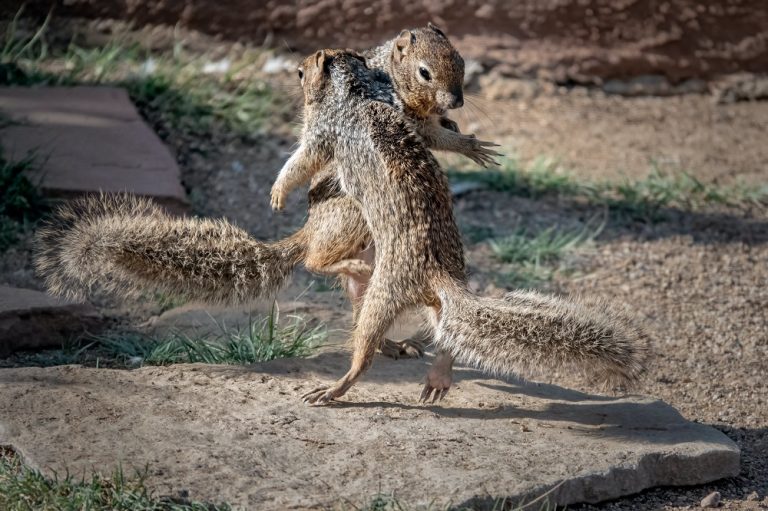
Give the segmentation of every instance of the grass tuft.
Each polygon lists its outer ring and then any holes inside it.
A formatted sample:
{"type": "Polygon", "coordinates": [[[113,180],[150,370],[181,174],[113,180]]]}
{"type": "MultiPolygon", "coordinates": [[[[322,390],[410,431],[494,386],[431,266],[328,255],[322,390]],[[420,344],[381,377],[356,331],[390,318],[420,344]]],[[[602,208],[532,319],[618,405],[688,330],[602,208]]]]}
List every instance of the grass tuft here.
{"type": "Polygon", "coordinates": [[[50,478],[24,465],[18,457],[10,451],[0,447],[0,509],[11,511],[24,511],[36,509],[55,510],[74,510],[179,511],[183,510],[202,511],[227,510],[231,508],[227,505],[212,505],[194,501],[157,497],[145,486],[146,472],[138,472],[132,477],[127,477],[120,468],[108,477],[94,472],[90,477],[75,478],[68,474],[63,477],[56,476],[50,478]]]}
{"type": "Polygon", "coordinates": [[[117,368],[134,368],[149,365],[168,365],[180,363],[196,363],[244,365],[284,358],[310,356],[326,339],[326,328],[322,325],[312,326],[298,316],[291,316],[291,321],[285,326],[279,325],[277,313],[273,310],[271,315],[260,320],[250,319],[248,325],[241,328],[229,328],[223,325],[217,325],[219,331],[212,334],[208,332],[193,334],[176,331],[160,336],[153,336],[133,331],[118,331],[72,339],[64,344],[61,349],[30,353],[18,353],[4,363],[10,366],[49,366],[73,364],[81,364],[89,366],[117,368]]]}
{"type": "Polygon", "coordinates": [[[475,181],[486,184],[490,189],[530,198],[536,198],[547,195],[586,199],[591,204],[603,206],[629,219],[648,222],[663,220],[665,209],[677,209],[691,211],[714,205],[723,205],[733,207],[765,207],[768,203],[768,186],[757,187],[740,184],[722,186],[703,182],[690,174],[682,171],[665,171],[654,163],[651,173],[643,179],[633,181],[627,180],[619,182],[607,181],[599,182],[582,180],[561,168],[555,160],[540,158],[536,160],[527,168],[522,168],[517,160],[505,158],[499,168],[486,170],[448,169],[451,179],[475,181]]]}
{"type": "Polygon", "coordinates": [[[24,11],[24,4],[18,10],[6,29],[2,50],[0,50],[0,64],[12,63],[20,59],[31,55],[44,56],[47,48],[44,42],[44,35],[47,29],[51,19],[51,11],[46,17],[44,21],[41,25],[34,33],[27,37],[17,37],[17,33],[18,25],[24,11]]]}
{"type": "Polygon", "coordinates": [[[15,242],[22,231],[41,215],[45,204],[38,186],[30,180],[27,174],[35,165],[35,159],[33,155],[28,155],[19,161],[8,161],[0,150],[0,254],[15,242]]]}
{"type": "Polygon", "coordinates": [[[487,169],[481,171],[448,169],[449,176],[458,180],[467,180],[481,182],[493,190],[512,193],[516,195],[535,198],[545,195],[574,195],[584,192],[583,186],[578,183],[574,176],[562,170],[556,160],[542,157],[536,159],[528,169],[523,169],[517,160],[509,157],[502,157],[500,161],[500,167],[487,169]]]}
{"type": "Polygon", "coordinates": [[[651,221],[657,221],[664,218],[663,210],[673,208],[688,211],[695,211],[711,205],[721,205],[734,207],[753,206],[764,206],[768,204],[768,187],[752,187],[739,183],[729,186],[720,186],[704,182],[685,172],[667,172],[654,164],[651,173],[643,179],[635,181],[626,180],[620,183],[606,184],[601,187],[603,191],[592,198],[596,202],[602,202],[612,209],[636,219],[651,221]]]}
{"type": "Polygon", "coordinates": [[[325,328],[320,325],[311,328],[301,319],[295,316],[288,326],[278,327],[277,315],[273,314],[261,321],[251,320],[245,328],[229,328],[218,324],[220,331],[218,335],[202,337],[175,331],[163,337],[153,337],[138,333],[116,333],[94,336],[89,339],[89,346],[107,360],[112,360],[123,366],[133,367],[143,365],[167,365],[180,363],[235,364],[249,364],[283,358],[308,356],[325,340],[325,328]]]}
{"type": "Polygon", "coordinates": [[[495,257],[500,262],[510,264],[505,277],[506,284],[518,287],[532,287],[552,279],[557,272],[570,271],[565,261],[566,257],[592,242],[602,231],[604,224],[594,227],[594,222],[588,222],[586,226],[577,230],[551,227],[536,233],[532,233],[522,227],[509,236],[489,242],[495,257]]]}

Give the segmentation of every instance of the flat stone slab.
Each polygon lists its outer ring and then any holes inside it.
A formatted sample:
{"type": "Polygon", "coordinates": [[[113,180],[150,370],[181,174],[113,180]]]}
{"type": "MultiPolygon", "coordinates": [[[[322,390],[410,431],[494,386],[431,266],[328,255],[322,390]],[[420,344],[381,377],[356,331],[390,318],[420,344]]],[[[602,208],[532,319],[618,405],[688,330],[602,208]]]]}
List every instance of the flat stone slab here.
{"type": "Polygon", "coordinates": [[[347,503],[366,504],[377,492],[394,493],[406,507],[433,504],[437,510],[448,504],[490,509],[499,499],[529,502],[538,496],[563,505],[612,499],[658,485],[692,485],[739,474],[739,450],[733,442],[712,427],[686,421],[676,410],[658,400],[635,396],[619,398],[594,396],[543,384],[518,384],[487,378],[474,370],[458,369],[456,385],[440,406],[422,406],[416,402],[425,365],[423,360],[389,360],[379,357],[370,372],[341,402],[323,408],[301,404],[300,395],[343,374],[348,366],[348,354],[328,350],[308,359],[283,360],[249,366],[178,365],[125,371],[68,366],[0,370],[0,444],[11,444],[28,464],[44,470],[78,474],[96,469],[110,471],[117,465],[149,469],[148,484],[162,496],[187,491],[191,498],[230,503],[250,509],[314,509],[347,503]]]}
{"type": "Polygon", "coordinates": [[[0,111],[16,122],[2,131],[4,149],[9,157],[19,160],[31,151],[44,161],[41,171],[43,189],[53,194],[66,195],[100,191],[111,192],[127,191],[154,198],[173,208],[183,209],[188,205],[180,179],[180,171],[171,153],[153,131],[144,123],[125,90],[119,88],[78,86],[74,87],[0,87],[0,111]]]}
{"type": "Polygon", "coordinates": [[[38,291],[0,285],[0,356],[6,356],[14,351],[31,350],[48,347],[60,347],[69,337],[80,334],[87,330],[98,326],[102,319],[101,315],[90,305],[76,303],[56,298],[38,291]]]}

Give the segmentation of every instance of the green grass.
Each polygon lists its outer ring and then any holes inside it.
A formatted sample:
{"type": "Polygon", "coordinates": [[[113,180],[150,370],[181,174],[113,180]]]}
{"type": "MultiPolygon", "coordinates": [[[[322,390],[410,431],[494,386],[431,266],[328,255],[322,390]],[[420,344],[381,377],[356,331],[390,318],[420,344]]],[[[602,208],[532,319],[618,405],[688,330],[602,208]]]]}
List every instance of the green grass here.
{"type": "Polygon", "coordinates": [[[230,328],[218,324],[219,333],[215,335],[200,336],[174,331],[162,337],[154,337],[134,332],[114,333],[89,337],[87,347],[108,361],[116,362],[122,366],[163,365],[182,363],[234,364],[249,364],[283,358],[308,356],[324,341],[326,333],[322,325],[311,327],[302,319],[294,316],[287,326],[278,325],[278,316],[274,309],[271,315],[261,320],[250,319],[248,325],[242,328],[230,328]]]}
{"type": "Polygon", "coordinates": [[[69,340],[58,350],[16,354],[4,365],[17,366],[47,366],[77,364],[100,367],[123,368],[134,368],[147,365],[168,365],[180,363],[197,363],[243,365],[283,358],[310,356],[326,337],[326,328],[322,325],[312,326],[298,316],[291,316],[287,325],[280,325],[277,313],[273,310],[272,314],[260,320],[250,319],[248,325],[236,328],[218,325],[218,332],[187,333],[180,331],[172,331],[159,337],[133,331],[115,331],[69,340]]]}
{"type": "Polygon", "coordinates": [[[137,333],[114,333],[90,338],[90,347],[106,358],[127,366],[148,365],[167,365],[180,363],[235,364],[249,364],[283,358],[309,356],[325,337],[324,329],[320,327],[309,328],[301,321],[296,321],[285,328],[277,328],[268,320],[252,321],[246,328],[231,329],[223,328],[220,334],[208,337],[193,336],[182,332],[172,332],[165,336],[157,338],[137,333]]]}
{"type": "Polygon", "coordinates": [[[0,253],[4,252],[9,247],[17,240],[20,233],[27,228],[41,215],[45,208],[45,203],[37,185],[30,180],[27,173],[35,167],[35,159],[33,155],[28,155],[23,159],[15,161],[8,161],[0,150],[0,253]]]}
{"type": "Polygon", "coordinates": [[[447,170],[451,179],[476,181],[486,184],[490,189],[527,197],[557,196],[583,199],[592,204],[606,207],[610,210],[635,220],[653,222],[664,218],[664,210],[671,209],[693,211],[714,205],[722,205],[734,207],[766,207],[768,203],[768,186],[757,187],[740,184],[722,186],[703,182],[690,174],[682,171],[667,171],[654,164],[649,175],[640,180],[606,181],[590,181],[578,178],[560,167],[555,160],[540,158],[534,161],[528,168],[523,168],[515,159],[503,158],[499,168],[478,171],[465,168],[447,170]]]}
{"type": "Polygon", "coordinates": [[[230,328],[218,324],[219,332],[214,335],[200,336],[174,331],[162,337],[155,337],[135,332],[114,333],[89,337],[87,347],[96,351],[100,356],[124,366],[163,365],[200,362],[206,364],[250,364],[282,358],[309,356],[325,339],[325,328],[321,325],[311,327],[301,318],[294,315],[286,326],[279,326],[279,317],[274,308],[271,315],[261,320],[250,319],[247,326],[240,328],[230,328]]]}
{"type": "Polygon", "coordinates": [[[586,228],[578,230],[568,230],[551,227],[534,234],[530,233],[525,229],[519,229],[511,235],[504,238],[491,241],[491,246],[497,259],[506,263],[530,263],[539,264],[559,260],[563,255],[576,249],[585,243],[594,239],[599,233],[601,229],[591,231],[586,228]]]}
{"type": "Polygon", "coordinates": [[[460,223],[459,227],[466,244],[474,244],[482,242],[494,237],[495,232],[493,227],[486,225],[470,224],[466,223],[460,223]]]}
{"type": "Polygon", "coordinates": [[[146,488],[146,473],[138,472],[133,476],[127,476],[119,468],[110,477],[94,473],[89,477],[74,477],[68,474],[50,478],[24,465],[18,457],[0,447],[0,509],[7,511],[54,510],[125,510],[136,511],[227,510],[231,508],[227,505],[212,505],[198,502],[158,497],[146,488]]]}
{"type": "Polygon", "coordinates": [[[501,166],[481,171],[449,169],[449,176],[459,180],[464,179],[483,183],[492,190],[507,192],[517,195],[535,198],[548,194],[567,195],[583,193],[583,186],[576,181],[573,176],[562,171],[556,161],[542,157],[535,160],[528,169],[522,169],[516,159],[504,157],[499,159],[501,166]]]}
{"type": "Polygon", "coordinates": [[[722,205],[734,207],[754,206],[763,207],[768,205],[768,186],[756,187],[738,183],[730,186],[721,186],[709,183],[705,183],[686,172],[666,172],[654,165],[650,174],[643,179],[635,181],[625,180],[619,183],[608,183],[596,188],[601,191],[593,198],[593,202],[601,202],[613,209],[626,214],[633,218],[655,221],[663,218],[663,209],[672,208],[687,211],[696,211],[711,205],[722,205]]]}
{"type": "Polygon", "coordinates": [[[328,277],[316,277],[311,283],[312,289],[317,292],[329,292],[338,289],[338,283],[336,279],[328,277]]]}
{"type": "Polygon", "coordinates": [[[495,257],[499,262],[507,264],[507,269],[503,276],[504,283],[516,287],[535,287],[543,282],[551,280],[557,272],[568,272],[572,269],[566,264],[566,257],[592,243],[602,230],[604,223],[594,228],[594,222],[589,222],[582,229],[568,229],[553,227],[534,233],[522,228],[503,238],[490,240],[489,243],[495,257]]]}
{"type": "Polygon", "coordinates": [[[26,86],[42,84],[49,85],[114,85],[124,87],[143,114],[159,127],[199,136],[218,131],[247,138],[260,131],[272,114],[286,110],[286,105],[258,75],[258,50],[243,51],[232,57],[226,70],[222,72],[205,72],[205,65],[210,62],[210,55],[188,52],[181,41],[177,41],[173,48],[166,51],[158,51],[145,48],[138,42],[119,35],[98,48],[80,46],[73,40],[65,47],[49,47],[46,38],[48,19],[32,34],[22,34],[19,28],[20,10],[15,20],[6,27],[5,46],[0,54],[0,84],[26,86]]]}

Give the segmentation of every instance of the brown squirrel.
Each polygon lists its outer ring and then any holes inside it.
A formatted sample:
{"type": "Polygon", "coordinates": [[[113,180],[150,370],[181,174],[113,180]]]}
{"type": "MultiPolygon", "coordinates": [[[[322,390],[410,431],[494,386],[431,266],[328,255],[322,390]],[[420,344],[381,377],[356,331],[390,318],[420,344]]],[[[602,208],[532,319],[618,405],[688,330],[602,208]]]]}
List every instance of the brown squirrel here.
{"type": "MultiPolygon", "coordinates": [[[[488,148],[497,144],[479,141],[474,137],[460,134],[455,123],[443,116],[446,110],[463,106],[464,61],[441,29],[431,23],[425,28],[402,31],[398,37],[362,54],[368,68],[383,72],[382,79],[390,78],[392,85],[387,94],[394,94],[390,101],[396,100],[419,134],[430,149],[447,150],[462,154],[485,166],[493,162],[492,157],[500,154],[488,148]]],[[[341,267],[333,263],[359,255],[362,249],[370,245],[371,239],[368,228],[356,202],[352,200],[340,191],[334,169],[328,168],[313,178],[309,193],[309,214],[306,226],[285,241],[308,247],[303,261],[306,268],[316,273],[341,276],[356,317],[360,300],[366,288],[367,277],[351,267],[341,267]]],[[[398,343],[385,338],[381,347],[382,353],[394,358],[405,356],[421,356],[427,336],[421,331],[417,336],[398,343]]],[[[373,263],[372,251],[361,252],[369,264],[373,263]]]]}
{"type": "MultiPolygon", "coordinates": [[[[97,282],[121,297],[153,289],[208,302],[235,303],[272,295],[281,287],[296,265],[303,262],[310,271],[335,275],[333,263],[352,257],[370,244],[370,233],[356,203],[340,191],[333,168],[315,178],[309,193],[309,215],[305,226],[291,236],[274,243],[258,242],[241,230],[222,221],[171,218],[149,202],[127,196],[103,196],[81,199],[63,207],[38,236],[36,266],[52,292],[80,298],[97,282]]],[[[406,114],[430,148],[454,151],[468,156],[481,165],[489,165],[497,153],[488,147],[495,145],[460,133],[453,122],[443,116],[446,110],[463,105],[464,62],[441,29],[430,24],[425,28],[402,31],[398,37],[363,53],[369,67],[381,70],[389,78],[406,114]]],[[[423,347],[417,338],[399,343],[384,339],[381,351],[392,357],[420,355],[423,347]]],[[[350,267],[341,271],[355,311],[365,287],[364,276],[348,279],[350,267]]]]}
{"type": "Polygon", "coordinates": [[[569,301],[530,292],[513,292],[506,300],[476,297],[468,290],[462,242],[454,219],[448,181],[394,94],[390,82],[366,67],[365,58],[345,50],[322,50],[304,60],[300,72],[305,101],[304,124],[299,147],[282,168],[272,190],[272,207],[282,209],[286,195],[331,164],[345,193],[358,203],[369,228],[376,253],[373,269],[362,259],[348,259],[333,263],[333,271],[347,271],[350,276],[371,274],[352,333],[354,351],[350,371],[332,386],[315,389],[303,397],[309,403],[324,404],[343,395],[371,365],[377,345],[398,314],[409,308],[427,305],[435,342],[440,352],[428,375],[421,399],[443,397],[450,386],[452,364],[454,356],[494,373],[522,373],[573,366],[590,372],[609,384],[632,382],[642,371],[645,335],[625,317],[602,304],[573,299],[569,301]]]}

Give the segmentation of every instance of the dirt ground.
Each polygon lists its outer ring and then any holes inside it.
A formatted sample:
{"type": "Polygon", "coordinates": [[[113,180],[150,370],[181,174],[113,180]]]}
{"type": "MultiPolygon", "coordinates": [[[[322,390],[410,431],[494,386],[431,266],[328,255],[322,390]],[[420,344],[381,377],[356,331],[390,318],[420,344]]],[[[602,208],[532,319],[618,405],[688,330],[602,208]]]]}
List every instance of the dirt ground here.
{"type": "MultiPolygon", "coordinates": [[[[768,390],[764,382],[768,369],[768,210],[755,208],[744,211],[719,208],[700,212],[667,211],[667,219],[653,225],[610,219],[592,248],[579,255],[580,273],[574,277],[558,276],[548,288],[558,292],[578,292],[630,304],[647,323],[652,334],[653,362],[637,392],[665,400],[689,419],[716,426],[742,448],[742,475],[702,487],[656,489],[595,508],[615,510],[696,508],[703,497],[715,489],[723,494],[725,509],[768,509],[768,390]]],[[[674,97],[624,98],[582,88],[560,89],[521,82],[495,75],[493,80],[479,78],[475,103],[454,114],[464,130],[498,142],[525,161],[543,155],[560,159],[564,166],[581,178],[643,177],[654,160],[669,168],[686,170],[706,182],[727,183],[741,179],[755,186],[768,184],[767,102],[718,104],[707,93],[674,97]]],[[[232,142],[223,147],[210,140],[189,140],[184,134],[164,134],[182,166],[183,184],[202,214],[226,217],[258,237],[268,239],[284,235],[302,224],[306,210],[303,198],[294,193],[285,213],[272,214],[267,197],[272,181],[294,142],[295,125],[284,125],[272,134],[260,135],[255,143],[232,142]]],[[[604,210],[556,197],[533,200],[488,190],[465,194],[454,204],[460,224],[490,226],[496,235],[508,234],[519,226],[582,225],[604,210]]],[[[466,245],[473,285],[480,293],[499,294],[508,289],[496,277],[501,265],[490,257],[486,241],[466,245]]],[[[349,321],[349,308],[337,291],[320,290],[312,276],[299,270],[287,292],[331,311],[336,321],[349,321]]],[[[26,241],[0,259],[0,281],[39,287],[30,268],[26,241]]],[[[153,311],[140,308],[109,310],[143,320],[153,311]]],[[[268,78],[289,91],[293,74],[268,78]]]]}

